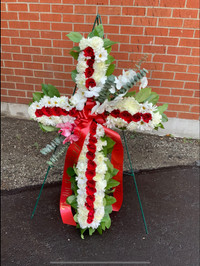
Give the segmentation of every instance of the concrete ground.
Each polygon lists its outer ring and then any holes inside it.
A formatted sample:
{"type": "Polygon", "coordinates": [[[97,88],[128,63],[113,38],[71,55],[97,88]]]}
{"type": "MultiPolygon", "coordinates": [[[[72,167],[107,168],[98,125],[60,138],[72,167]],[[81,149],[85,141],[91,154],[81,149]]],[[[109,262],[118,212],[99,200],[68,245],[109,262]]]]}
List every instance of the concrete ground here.
{"type": "MultiPolygon", "coordinates": [[[[131,157],[135,171],[139,190],[149,231],[149,235],[145,234],[144,226],[132,177],[124,174],[124,201],[120,212],[112,214],[112,226],[101,236],[96,233],[91,237],[86,235],[85,240],[81,239],[78,230],[71,226],[62,224],[59,212],[59,202],[64,156],[60,160],[57,166],[51,170],[49,175],[33,220],[30,219],[47,168],[46,161],[50,158],[43,155],[38,151],[54,138],[55,134],[44,134],[35,122],[13,118],[2,117],[2,141],[1,145],[2,157],[1,203],[2,208],[1,223],[2,227],[1,236],[2,246],[1,251],[2,255],[1,262],[3,266],[18,265],[114,265],[149,265],[162,266],[199,266],[199,140],[173,138],[168,136],[160,137],[155,135],[126,133],[131,157]]],[[[124,169],[128,170],[126,155],[124,161],[124,169]]]]}

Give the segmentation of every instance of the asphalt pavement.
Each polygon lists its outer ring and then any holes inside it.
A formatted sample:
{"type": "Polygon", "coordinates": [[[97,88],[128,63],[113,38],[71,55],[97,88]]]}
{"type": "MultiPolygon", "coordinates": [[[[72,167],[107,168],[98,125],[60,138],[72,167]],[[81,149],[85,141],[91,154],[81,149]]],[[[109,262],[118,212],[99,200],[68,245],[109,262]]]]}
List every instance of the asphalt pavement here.
{"type": "Polygon", "coordinates": [[[31,221],[31,215],[40,189],[39,185],[2,191],[1,201],[2,207],[1,224],[2,228],[1,237],[2,242],[1,255],[1,266],[20,265],[24,266],[51,265],[138,265],[173,266],[199,266],[199,168],[195,166],[183,166],[181,167],[173,167],[147,171],[139,171],[136,176],[145,215],[148,226],[149,234],[145,234],[144,226],[132,177],[124,174],[124,201],[120,211],[111,214],[112,222],[111,228],[104,232],[102,236],[96,233],[92,236],[87,235],[83,241],[80,237],[79,231],[74,227],[62,223],[59,211],[59,202],[61,183],[55,182],[45,186],[34,217],[31,221]]]}

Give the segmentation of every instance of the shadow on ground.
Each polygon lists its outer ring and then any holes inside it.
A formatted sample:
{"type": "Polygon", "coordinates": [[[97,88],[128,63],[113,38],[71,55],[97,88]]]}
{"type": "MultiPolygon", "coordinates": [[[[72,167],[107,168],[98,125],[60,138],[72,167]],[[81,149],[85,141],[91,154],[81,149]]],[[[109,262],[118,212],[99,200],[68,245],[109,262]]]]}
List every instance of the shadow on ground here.
{"type": "Polygon", "coordinates": [[[199,215],[198,210],[199,197],[198,193],[199,185],[198,176],[199,172],[199,168],[195,167],[188,167],[186,168],[178,168],[166,169],[142,172],[136,175],[137,180],[149,230],[149,235],[145,234],[144,228],[132,177],[128,176],[124,176],[124,200],[122,208],[119,213],[112,213],[112,225],[110,229],[104,232],[102,236],[97,233],[91,237],[86,235],[85,240],[82,240],[78,231],[72,226],[62,224],[58,208],[60,192],[60,184],[50,187],[45,188],[38,206],[34,219],[32,221],[30,218],[39,190],[37,189],[31,189],[20,192],[16,190],[9,194],[3,193],[2,198],[2,265],[50,265],[56,262],[55,265],[59,262],[68,262],[71,266],[75,262],[82,262],[78,265],[88,265],[92,260],[98,265],[104,265],[100,262],[108,262],[104,264],[114,265],[111,262],[118,262],[118,265],[128,265],[122,262],[129,262],[129,265],[155,265],[170,266],[199,265],[198,254],[198,244],[199,226],[198,219],[199,215]]]}

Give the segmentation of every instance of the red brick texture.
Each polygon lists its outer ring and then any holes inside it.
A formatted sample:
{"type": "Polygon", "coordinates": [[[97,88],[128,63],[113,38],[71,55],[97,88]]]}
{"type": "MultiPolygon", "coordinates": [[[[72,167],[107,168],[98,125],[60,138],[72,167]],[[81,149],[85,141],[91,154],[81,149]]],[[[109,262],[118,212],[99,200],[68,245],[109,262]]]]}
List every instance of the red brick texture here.
{"type": "Polygon", "coordinates": [[[121,42],[114,46],[112,52],[116,59],[116,69],[114,74],[119,75],[123,69],[133,68],[135,63],[144,53],[148,54],[148,58],[144,65],[149,71],[149,84],[153,90],[160,94],[159,104],[169,102],[169,108],[167,112],[169,117],[192,119],[198,119],[199,115],[199,21],[198,13],[199,1],[193,0],[64,0],[1,0],[2,19],[1,28],[2,56],[1,61],[2,101],[16,103],[29,103],[32,93],[41,89],[40,83],[50,83],[56,86],[63,94],[68,95],[72,93],[74,85],[71,79],[70,73],[75,67],[76,63],[69,54],[70,48],[74,45],[65,35],[72,31],[79,31],[85,35],[91,31],[97,11],[101,14],[106,36],[110,39],[121,42]]]}

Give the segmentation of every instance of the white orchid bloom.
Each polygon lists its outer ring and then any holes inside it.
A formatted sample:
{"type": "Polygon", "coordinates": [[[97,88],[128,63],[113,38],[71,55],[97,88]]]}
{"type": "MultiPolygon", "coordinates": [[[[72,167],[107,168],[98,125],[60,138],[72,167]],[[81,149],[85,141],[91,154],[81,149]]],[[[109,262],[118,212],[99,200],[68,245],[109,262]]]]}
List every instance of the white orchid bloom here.
{"type": "Polygon", "coordinates": [[[145,88],[148,84],[148,81],[146,77],[143,77],[140,81],[141,83],[139,87],[139,90],[141,90],[141,88],[145,88]]]}
{"type": "Polygon", "coordinates": [[[83,91],[79,89],[78,89],[76,93],[70,98],[70,101],[75,107],[76,105],[76,109],[80,111],[83,110],[85,103],[88,100],[86,99],[88,98],[84,97],[84,91],[83,91]]]}
{"type": "Polygon", "coordinates": [[[101,89],[100,87],[95,87],[91,88],[90,86],[89,90],[84,92],[85,97],[90,98],[94,96],[97,97],[99,96],[99,91],[100,93],[101,89]]]}

